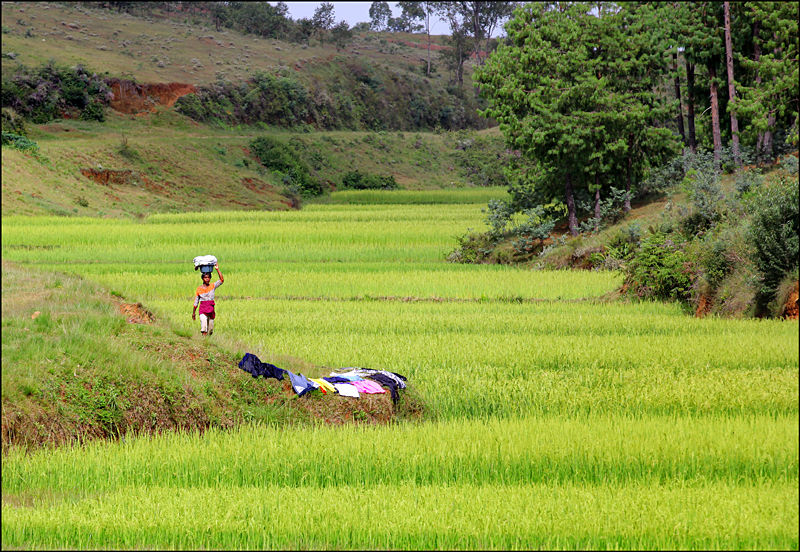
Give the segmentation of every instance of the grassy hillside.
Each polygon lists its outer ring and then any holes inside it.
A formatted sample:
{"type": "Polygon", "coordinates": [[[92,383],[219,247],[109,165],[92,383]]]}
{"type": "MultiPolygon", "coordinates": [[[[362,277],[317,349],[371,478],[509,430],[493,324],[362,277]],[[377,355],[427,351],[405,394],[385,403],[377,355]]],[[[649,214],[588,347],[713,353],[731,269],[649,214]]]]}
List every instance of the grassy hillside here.
{"type": "MultiPolygon", "coordinates": [[[[113,77],[131,78],[141,83],[169,83],[210,84],[222,76],[235,82],[244,80],[255,71],[290,67],[301,81],[310,82],[337,54],[351,59],[362,58],[402,71],[418,71],[427,55],[427,38],[423,35],[367,32],[356,34],[352,43],[340,52],[333,45],[312,40],[310,45],[288,43],[275,39],[264,39],[227,30],[215,31],[208,20],[178,12],[150,17],[140,17],[110,10],[93,10],[79,4],[8,2],[2,5],[3,34],[2,49],[4,54],[16,53],[15,59],[3,59],[3,71],[10,71],[18,64],[33,66],[46,63],[51,59],[70,65],[81,64],[113,77]]],[[[432,58],[436,63],[442,36],[432,36],[432,58]]],[[[445,82],[448,76],[438,70],[432,77],[433,82],[445,82]]],[[[467,80],[472,71],[467,67],[467,80]]]]}
{"type": "MultiPolygon", "coordinates": [[[[77,112],[64,111],[61,118],[40,125],[27,123],[28,136],[41,147],[38,157],[3,147],[2,214],[48,214],[113,217],[126,216],[140,217],[152,212],[236,209],[286,209],[300,206],[300,200],[287,190],[281,178],[261,169],[248,151],[249,142],[260,134],[276,134],[308,165],[327,191],[340,187],[342,174],[350,170],[393,176],[401,188],[419,190],[460,187],[470,183],[451,158],[457,144],[444,133],[379,131],[315,133],[308,125],[297,132],[251,127],[202,125],[175,112],[174,104],[178,97],[198,87],[224,82],[235,86],[259,72],[292,72],[291,78],[324,98],[339,94],[343,63],[367,62],[379,75],[392,76],[369,94],[380,94],[381,89],[423,79],[430,95],[449,99],[446,76],[439,70],[428,80],[421,75],[424,35],[361,33],[341,53],[328,43],[293,44],[247,36],[231,31],[214,32],[205,19],[173,12],[165,16],[140,17],[71,4],[3,3],[3,79],[24,67],[35,68],[51,62],[60,67],[80,65],[107,78],[116,78],[146,86],[140,90],[115,88],[115,98],[105,110],[105,122],[77,121],[77,112]]],[[[441,37],[433,37],[432,59],[436,62],[441,37]]],[[[498,136],[497,129],[482,132],[498,136]]]]}
{"type": "MultiPolygon", "coordinates": [[[[326,132],[302,134],[245,130],[222,130],[198,124],[166,107],[140,118],[109,111],[105,123],[74,120],[61,120],[41,125],[28,125],[28,136],[39,145],[39,156],[6,147],[2,148],[2,215],[28,215],[55,214],[69,216],[140,217],[153,212],[176,212],[206,210],[282,210],[299,206],[299,199],[292,196],[279,178],[260,167],[249,151],[249,143],[260,134],[273,134],[290,146],[297,155],[308,162],[314,175],[329,191],[341,186],[342,175],[353,170],[374,174],[392,175],[402,189],[425,190],[465,187],[470,183],[454,160],[455,138],[449,133],[326,132]]],[[[496,129],[480,131],[481,135],[500,135],[496,129]]]]}
{"type": "Polygon", "coordinates": [[[34,447],[117,436],[130,432],[156,433],[171,429],[204,430],[210,427],[227,428],[252,420],[270,424],[307,424],[319,421],[336,424],[349,422],[382,423],[398,417],[418,417],[421,407],[412,388],[405,392],[396,406],[387,395],[367,395],[354,403],[338,396],[299,401],[287,380],[255,378],[237,367],[246,350],[257,354],[261,360],[309,377],[327,375],[327,371],[296,358],[275,357],[222,336],[200,341],[157,318],[141,303],[132,304],[75,275],[46,272],[2,262],[3,341],[2,442],[4,453],[10,445],[34,447]]]}

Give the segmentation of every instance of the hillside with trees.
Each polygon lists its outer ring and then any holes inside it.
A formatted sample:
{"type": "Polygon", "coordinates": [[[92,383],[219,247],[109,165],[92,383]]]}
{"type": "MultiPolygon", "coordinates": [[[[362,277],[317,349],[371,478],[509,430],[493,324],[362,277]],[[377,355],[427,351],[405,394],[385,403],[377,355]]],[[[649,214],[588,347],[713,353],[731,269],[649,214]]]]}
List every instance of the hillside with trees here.
{"type": "Polygon", "coordinates": [[[511,199],[488,204],[489,234],[463,236],[451,259],[462,262],[527,262],[534,265],[618,268],[628,272],[626,288],[638,296],[685,300],[703,312],[781,314],[780,294],[797,270],[798,4],[771,2],[659,2],[522,4],[513,2],[398,2],[394,14],[386,2],[372,2],[369,23],[336,22],[334,3],[320,3],[311,19],[291,20],[284,4],[226,2],[78,2],[43,4],[3,4],[3,97],[4,213],[98,214],[102,216],[144,216],[149,212],[204,209],[297,208],[305,201],[351,187],[428,189],[452,186],[506,186],[511,199]],[[667,199],[664,211],[644,228],[633,221],[632,208],[667,199]],[[433,17],[448,22],[448,35],[430,35],[433,17]],[[209,202],[206,183],[215,182],[220,192],[209,202]],[[40,154],[37,141],[48,144],[49,156],[40,154]],[[748,289],[745,299],[727,288],[748,289]],[[52,182],[44,191],[30,181],[52,182]]]}

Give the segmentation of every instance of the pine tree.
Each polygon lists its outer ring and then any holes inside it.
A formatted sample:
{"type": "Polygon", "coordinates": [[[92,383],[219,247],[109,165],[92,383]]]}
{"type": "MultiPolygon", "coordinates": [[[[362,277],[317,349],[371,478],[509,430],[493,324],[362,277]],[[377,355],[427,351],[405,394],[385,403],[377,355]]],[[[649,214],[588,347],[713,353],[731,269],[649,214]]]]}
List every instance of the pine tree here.
{"type": "Polygon", "coordinates": [[[739,144],[739,134],[738,121],[734,107],[735,97],[735,84],[733,60],[733,50],[731,32],[730,1],[724,1],[724,20],[725,34],[726,56],[726,65],[728,81],[729,101],[729,109],[731,124],[731,136],[733,149],[734,161],[737,168],[742,166],[739,144]]]}
{"type": "Polygon", "coordinates": [[[771,2],[749,2],[745,4],[754,28],[752,34],[754,44],[752,57],[741,56],[737,57],[742,66],[756,75],[750,86],[740,86],[741,98],[737,103],[737,111],[750,119],[745,131],[758,134],[757,149],[760,158],[772,158],[772,138],[778,125],[791,128],[789,139],[797,144],[798,92],[798,53],[800,46],[798,35],[798,19],[800,7],[797,3],[771,2]]]}
{"type": "Polygon", "coordinates": [[[481,113],[497,119],[509,145],[539,163],[541,169],[536,184],[542,192],[556,193],[555,181],[563,182],[571,234],[578,234],[574,195],[579,188],[594,194],[596,215],[603,186],[610,186],[620,169],[642,173],[645,169],[648,157],[655,158],[674,150],[675,141],[668,129],[655,127],[655,122],[665,117],[670,107],[661,104],[654,93],[654,86],[664,78],[667,59],[648,38],[645,27],[639,25],[636,14],[607,4],[557,3],[550,5],[532,4],[517,12],[506,26],[509,45],[502,45],[474,75],[491,107],[481,113]],[[600,17],[590,14],[595,7],[600,17]]]}

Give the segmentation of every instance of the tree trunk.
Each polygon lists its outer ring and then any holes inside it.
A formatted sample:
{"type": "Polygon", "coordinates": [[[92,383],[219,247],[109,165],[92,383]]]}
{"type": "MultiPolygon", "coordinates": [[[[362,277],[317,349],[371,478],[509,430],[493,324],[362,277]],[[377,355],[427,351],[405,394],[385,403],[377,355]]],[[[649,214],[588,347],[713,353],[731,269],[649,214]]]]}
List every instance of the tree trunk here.
{"type": "Polygon", "coordinates": [[[687,62],[687,112],[688,136],[689,146],[693,154],[697,154],[697,144],[695,126],[694,101],[694,88],[695,64],[687,62]]]}
{"type": "Polygon", "coordinates": [[[565,197],[568,210],[568,220],[570,233],[573,237],[578,236],[578,228],[574,196],[571,177],[571,173],[567,171],[565,178],[565,197]]]}
{"type": "Polygon", "coordinates": [[[594,231],[598,232],[600,228],[601,210],[601,203],[599,175],[596,175],[595,180],[595,184],[597,188],[595,192],[595,201],[594,214],[595,222],[594,231]]]}
{"type": "Polygon", "coordinates": [[[430,77],[431,66],[430,57],[430,49],[431,41],[430,32],[428,29],[427,38],[427,76],[430,77]]]}
{"type": "MultiPolygon", "coordinates": [[[[757,65],[760,60],[761,54],[761,47],[759,37],[759,22],[756,18],[754,22],[753,33],[754,55],[754,60],[757,65]]],[[[764,154],[765,150],[764,146],[765,140],[765,132],[759,132],[757,137],[756,152],[756,161],[758,165],[764,162],[764,154]]],[[[756,88],[760,88],[762,80],[760,70],[757,69],[755,78],[756,88]]]]}
{"type": "Polygon", "coordinates": [[[628,143],[627,162],[626,194],[623,209],[626,214],[630,212],[631,208],[630,196],[630,192],[632,184],[632,175],[633,151],[632,153],[633,145],[633,140],[634,136],[633,133],[629,133],[628,143]]]}
{"type": "MultiPolygon", "coordinates": [[[[771,161],[773,150],[773,139],[774,135],[773,130],[776,122],[775,111],[774,109],[770,109],[770,111],[767,122],[767,130],[764,135],[764,140],[763,145],[765,154],[771,161]]],[[[773,52],[777,58],[781,50],[780,48],[776,47],[773,52]]],[[[778,35],[773,35],[777,43],[778,35]]],[[[774,82],[777,77],[773,77],[774,82]]]]}
{"type": "Polygon", "coordinates": [[[728,87],[729,97],[728,110],[730,114],[731,124],[732,145],[735,167],[738,168],[742,165],[739,146],[739,137],[738,120],[735,111],[735,90],[733,60],[731,32],[730,13],[730,2],[724,1],[724,10],[726,53],[726,60],[728,80],[728,87]]]}
{"type": "Polygon", "coordinates": [[[708,69],[710,84],[711,111],[712,117],[712,129],[714,148],[714,161],[715,171],[721,172],[721,151],[722,149],[719,113],[718,87],[716,80],[716,61],[713,57],[709,62],[708,69]]]}
{"type": "Polygon", "coordinates": [[[677,124],[679,133],[684,146],[686,146],[686,137],[684,127],[681,99],[680,83],[680,79],[678,71],[678,57],[677,52],[673,53],[674,71],[675,71],[674,84],[676,97],[678,104],[677,124]]]}
{"type": "Polygon", "coordinates": [[[773,148],[773,134],[772,129],[774,128],[776,119],[773,111],[768,117],[767,124],[768,128],[764,135],[764,139],[763,146],[765,155],[768,160],[772,158],[773,148]]]}

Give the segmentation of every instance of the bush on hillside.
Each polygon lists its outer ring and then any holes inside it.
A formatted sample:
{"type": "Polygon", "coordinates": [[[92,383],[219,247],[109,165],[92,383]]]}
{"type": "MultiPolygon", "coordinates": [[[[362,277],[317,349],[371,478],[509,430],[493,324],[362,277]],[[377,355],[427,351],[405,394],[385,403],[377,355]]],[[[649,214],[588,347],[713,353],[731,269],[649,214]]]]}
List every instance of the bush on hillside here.
{"type": "Polygon", "coordinates": [[[317,196],[323,194],[323,187],[319,180],[311,176],[308,165],[282,142],[274,137],[262,136],[250,142],[250,151],[259,161],[262,166],[269,170],[279,174],[283,184],[296,193],[306,196],[317,196]]]}
{"type": "Polygon", "coordinates": [[[777,288],[786,275],[797,269],[800,250],[800,220],[798,178],[783,173],[771,185],[763,186],[757,190],[749,204],[752,215],[752,222],[747,236],[753,248],[752,259],[761,275],[761,286],[759,304],[762,308],[774,298],[777,288]]]}
{"type": "Polygon", "coordinates": [[[12,108],[4,107],[2,110],[2,131],[25,137],[27,134],[27,130],[24,123],[24,118],[21,116],[12,108]]]}
{"type": "Polygon", "coordinates": [[[228,125],[266,125],[287,128],[309,125],[320,129],[391,130],[480,128],[486,128],[490,123],[477,115],[473,98],[459,98],[431,85],[429,80],[419,75],[391,70],[365,59],[353,60],[337,56],[331,64],[315,69],[309,85],[304,85],[283,68],[274,73],[260,72],[246,82],[238,84],[222,79],[208,86],[199,86],[196,93],[180,97],[174,106],[177,111],[199,122],[228,125]]]}
{"type": "Polygon", "coordinates": [[[345,173],[342,178],[342,186],[347,189],[361,190],[372,189],[392,190],[397,188],[397,183],[393,175],[380,175],[364,173],[356,170],[345,173]]]}
{"type": "Polygon", "coordinates": [[[509,185],[509,180],[506,174],[506,170],[514,153],[506,148],[502,136],[494,136],[486,137],[477,135],[476,133],[462,130],[456,133],[454,146],[456,150],[453,155],[455,163],[460,169],[466,181],[476,186],[496,187],[509,185]]]}
{"type": "Polygon", "coordinates": [[[63,117],[64,113],[76,109],[84,120],[103,120],[102,107],[108,105],[113,96],[110,88],[97,74],[88,72],[83,66],[67,67],[56,66],[52,61],[46,65],[32,69],[20,67],[16,73],[2,76],[2,106],[11,108],[26,118],[37,124],[45,123],[63,117]]]}
{"type": "Polygon", "coordinates": [[[667,300],[684,300],[688,299],[692,281],[692,268],[683,249],[685,244],[674,242],[675,234],[668,235],[656,233],[643,240],[637,255],[622,268],[625,275],[625,284],[629,287],[629,291],[641,298],[647,298],[667,300]]]}
{"type": "Polygon", "coordinates": [[[39,151],[39,147],[37,143],[27,138],[27,137],[4,131],[2,131],[2,146],[12,147],[13,148],[22,151],[30,152],[36,155],[39,151]]]}

